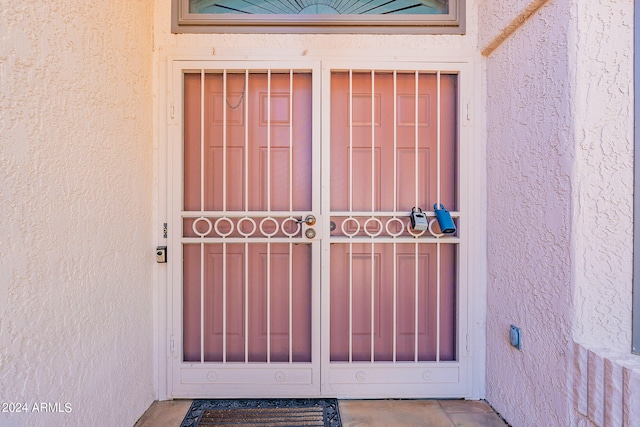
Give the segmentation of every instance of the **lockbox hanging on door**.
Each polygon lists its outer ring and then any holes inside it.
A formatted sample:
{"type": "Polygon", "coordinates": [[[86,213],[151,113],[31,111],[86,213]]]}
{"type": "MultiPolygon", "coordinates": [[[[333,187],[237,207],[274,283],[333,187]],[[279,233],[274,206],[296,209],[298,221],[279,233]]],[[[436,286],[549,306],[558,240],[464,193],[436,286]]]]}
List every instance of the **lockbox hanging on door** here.
{"type": "Polygon", "coordinates": [[[438,207],[438,204],[434,204],[434,209],[439,226],[442,234],[450,234],[455,233],[456,227],[453,221],[449,211],[441,203],[438,207]]]}
{"type": "Polygon", "coordinates": [[[422,209],[418,207],[418,208],[414,207],[410,215],[411,223],[412,228],[416,231],[423,231],[428,229],[428,223],[426,215],[422,211],[422,209]]]}

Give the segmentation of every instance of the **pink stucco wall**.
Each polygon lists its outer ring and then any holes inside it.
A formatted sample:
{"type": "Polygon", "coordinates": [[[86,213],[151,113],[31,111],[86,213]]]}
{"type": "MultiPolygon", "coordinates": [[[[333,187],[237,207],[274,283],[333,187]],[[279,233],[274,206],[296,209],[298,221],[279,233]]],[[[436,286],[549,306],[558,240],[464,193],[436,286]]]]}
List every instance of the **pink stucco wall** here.
{"type": "Polygon", "coordinates": [[[487,58],[487,85],[488,241],[487,398],[512,425],[565,425],[566,400],[548,397],[565,390],[569,345],[571,341],[572,302],[571,297],[571,166],[574,156],[570,99],[567,2],[552,2],[511,36],[487,58]],[[508,336],[510,324],[518,325],[523,330],[523,349],[519,351],[509,345],[508,336]]]}
{"type": "Polygon", "coordinates": [[[606,347],[619,352],[627,352],[631,346],[631,314],[633,227],[633,1],[619,1],[601,3],[579,2],[574,10],[579,24],[574,41],[577,46],[573,67],[576,83],[574,98],[575,121],[578,125],[575,135],[577,161],[574,168],[575,191],[573,220],[575,224],[574,242],[576,254],[575,265],[575,305],[576,313],[575,336],[578,341],[606,347]]]}
{"type": "Polygon", "coordinates": [[[482,2],[480,6],[480,50],[506,34],[502,43],[485,50],[487,87],[488,275],[487,353],[487,399],[514,426],[559,425],[639,425],[640,392],[634,386],[640,377],[638,358],[630,354],[631,304],[633,165],[632,67],[633,1],[606,2],[521,1],[506,6],[500,2],[482,2]],[[521,352],[508,345],[508,330],[511,323],[523,328],[523,347],[521,352]],[[528,11],[535,10],[523,22],[516,22],[528,11]]]}
{"type": "Polygon", "coordinates": [[[0,426],[132,425],[153,400],[153,378],[152,271],[154,260],[151,244],[152,112],[151,76],[153,2],[117,0],[107,2],[56,0],[41,2],[0,1],[0,398],[3,403],[21,404],[0,413],[0,426]]]}

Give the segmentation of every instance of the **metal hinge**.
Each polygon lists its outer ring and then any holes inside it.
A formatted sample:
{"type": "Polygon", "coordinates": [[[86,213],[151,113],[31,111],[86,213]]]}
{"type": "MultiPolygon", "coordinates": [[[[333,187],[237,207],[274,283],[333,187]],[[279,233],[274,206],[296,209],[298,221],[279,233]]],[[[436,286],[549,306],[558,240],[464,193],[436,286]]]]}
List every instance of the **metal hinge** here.
{"type": "Polygon", "coordinates": [[[171,335],[169,341],[169,355],[172,357],[174,357],[175,344],[174,337],[175,336],[171,335]]]}
{"type": "Polygon", "coordinates": [[[175,108],[174,103],[175,102],[171,101],[169,111],[169,115],[171,120],[174,120],[175,116],[175,108]]]}
{"type": "Polygon", "coordinates": [[[166,240],[168,233],[168,225],[167,223],[163,223],[163,228],[162,230],[163,234],[163,238],[165,238],[166,240]]]}

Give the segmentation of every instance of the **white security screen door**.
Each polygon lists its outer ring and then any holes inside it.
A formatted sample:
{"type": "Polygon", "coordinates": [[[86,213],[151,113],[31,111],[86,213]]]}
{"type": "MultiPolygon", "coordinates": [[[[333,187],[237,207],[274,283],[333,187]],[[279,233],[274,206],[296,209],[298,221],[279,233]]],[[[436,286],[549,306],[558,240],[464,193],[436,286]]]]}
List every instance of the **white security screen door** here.
{"type": "Polygon", "coordinates": [[[174,61],[172,87],[180,93],[171,146],[170,224],[171,320],[172,351],[168,372],[172,397],[462,397],[468,394],[469,372],[465,339],[466,308],[464,239],[465,217],[460,194],[459,106],[459,71],[426,70],[419,66],[372,69],[333,67],[318,63],[203,62],[174,61]],[[448,208],[458,229],[452,234],[441,234],[433,205],[448,208]],[[418,207],[427,215],[428,229],[416,232],[410,225],[409,213],[418,207]]]}
{"type": "Polygon", "coordinates": [[[323,82],[331,83],[324,96],[328,98],[330,123],[322,132],[330,135],[330,143],[325,148],[329,158],[330,193],[326,198],[328,228],[329,283],[323,289],[323,301],[329,306],[323,328],[329,332],[323,343],[323,392],[337,396],[388,397],[462,396],[466,382],[466,367],[460,349],[459,319],[460,263],[460,235],[464,219],[460,213],[458,181],[458,74],[417,69],[364,69],[326,70],[323,82]],[[449,234],[442,234],[433,211],[435,206],[446,207],[451,213],[459,231],[449,234]],[[419,208],[427,214],[428,226],[425,231],[411,228],[409,213],[419,208]]]}
{"type": "Polygon", "coordinates": [[[181,256],[175,267],[175,324],[180,326],[173,375],[174,395],[231,396],[319,395],[318,297],[319,293],[319,241],[315,227],[319,214],[318,169],[311,164],[318,146],[312,135],[312,73],[308,70],[261,68],[225,68],[176,69],[183,95],[181,148],[175,154],[180,161],[174,204],[181,207],[173,215],[180,233],[174,248],[181,256]]]}

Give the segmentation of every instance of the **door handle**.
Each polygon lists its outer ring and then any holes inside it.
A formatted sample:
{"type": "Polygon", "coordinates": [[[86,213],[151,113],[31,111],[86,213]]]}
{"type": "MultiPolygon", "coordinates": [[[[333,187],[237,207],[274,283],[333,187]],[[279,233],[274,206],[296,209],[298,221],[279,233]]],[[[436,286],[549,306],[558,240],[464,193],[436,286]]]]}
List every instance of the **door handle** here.
{"type": "Polygon", "coordinates": [[[298,223],[304,223],[309,226],[311,226],[315,225],[316,221],[316,217],[313,215],[308,215],[307,217],[303,219],[297,220],[298,223]]]}
{"type": "Polygon", "coordinates": [[[305,224],[305,227],[303,229],[304,236],[308,239],[312,240],[315,239],[320,238],[320,233],[312,227],[317,224],[317,219],[315,215],[310,214],[305,217],[295,220],[299,224],[305,224]]]}

